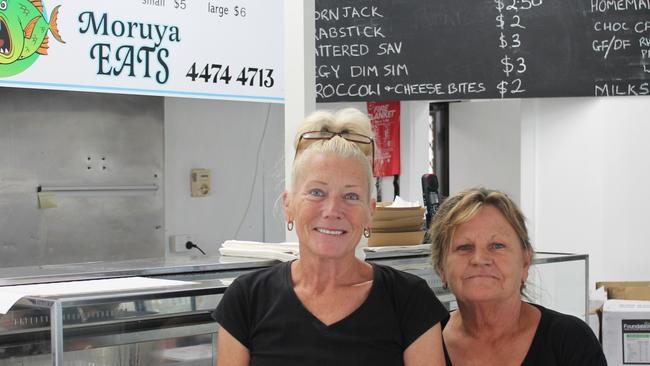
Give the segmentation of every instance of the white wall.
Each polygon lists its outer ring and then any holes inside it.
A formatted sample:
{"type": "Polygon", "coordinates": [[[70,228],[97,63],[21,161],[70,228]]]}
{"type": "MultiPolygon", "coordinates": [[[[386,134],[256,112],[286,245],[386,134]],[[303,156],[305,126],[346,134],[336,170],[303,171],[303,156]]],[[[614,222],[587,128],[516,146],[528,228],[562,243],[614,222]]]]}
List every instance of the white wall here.
{"type": "Polygon", "coordinates": [[[284,223],[280,204],[275,205],[284,187],[284,120],[283,105],[259,103],[173,98],[165,98],[165,223],[166,235],[189,234],[197,235],[201,246],[209,254],[215,254],[220,244],[225,240],[232,239],[277,242],[284,241],[284,223]],[[212,171],[212,192],[207,198],[190,197],[190,172],[191,168],[206,168],[212,171]]]}
{"type": "Polygon", "coordinates": [[[650,235],[646,229],[650,196],[645,193],[650,177],[650,145],[645,141],[650,134],[650,97],[617,97],[613,98],[555,98],[506,101],[467,102],[455,104],[450,109],[450,191],[454,192],[467,186],[482,185],[507,191],[519,202],[528,219],[536,250],[590,254],[590,283],[605,280],[650,280],[650,235]]]}
{"type": "Polygon", "coordinates": [[[535,186],[528,191],[529,205],[524,209],[535,229],[534,241],[538,250],[547,251],[585,253],[590,255],[591,277],[601,276],[602,264],[601,246],[603,233],[602,216],[602,183],[603,155],[602,148],[605,143],[602,134],[602,122],[599,116],[599,99],[591,98],[559,98],[522,101],[523,129],[530,132],[529,144],[534,144],[534,154],[524,157],[521,163],[536,167],[528,172],[527,183],[535,186]]]}
{"type": "Polygon", "coordinates": [[[526,125],[535,128],[536,141],[534,204],[537,248],[550,251],[566,251],[590,254],[590,282],[605,280],[650,280],[650,235],[647,230],[649,217],[650,197],[646,192],[650,178],[650,146],[646,141],[650,131],[650,97],[618,97],[606,98],[536,99],[522,103],[522,114],[535,121],[526,125]]]}
{"type": "Polygon", "coordinates": [[[401,161],[402,173],[400,179],[401,192],[400,196],[409,201],[418,201],[423,204],[421,178],[423,174],[430,173],[429,156],[430,147],[429,142],[431,132],[429,114],[429,102],[423,101],[414,101],[404,102],[401,103],[402,113],[402,117],[400,125],[401,131],[401,161]]]}
{"type": "Polygon", "coordinates": [[[519,101],[504,100],[506,101],[486,101],[451,103],[449,110],[450,117],[449,130],[449,189],[450,195],[463,189],[475,186],[482,186],[501,190],[509,194],[516,202],[520,202],[520,114],[519,101]]]}

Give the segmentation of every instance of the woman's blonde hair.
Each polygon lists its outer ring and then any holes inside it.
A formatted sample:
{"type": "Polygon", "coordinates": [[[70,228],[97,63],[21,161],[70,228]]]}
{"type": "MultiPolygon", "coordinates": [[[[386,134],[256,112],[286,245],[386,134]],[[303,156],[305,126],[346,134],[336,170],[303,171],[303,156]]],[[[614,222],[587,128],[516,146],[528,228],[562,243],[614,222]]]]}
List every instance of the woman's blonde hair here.
{"type": "Polygon", "coordinates": [[[441,274],[442,264],[448,252],[456,229],[460,225],[472,219],[484,206],[489,205],[498,209],[515,231],[521,244],[524,253],[530,256],[531,262],[534,255],[534,250],[530,241],[523,214],[514,202],[504,192],[483,188],[472,188],[458,193],[446,199],[438,209],[432,220],[429,231],[432,242],[432,251],[431,260],[436,271],[441,274]]]}
{"type": "Polygon", "coordinates": [[[369,117],[355,108],[345,108],[334,113],[323,110],[316,111],[307,116],[296,132],[294,140],[294,147],[296,151],[296,156],[293,163],[291,182],[291,187],[295,187],[296,182],[303,172],[305,156],[317,153],[332,154],[343,157],[356,159],[362,162],[367,178],[370,197],[374,197],[373,173],[370,158],[372,151],[372,145],[352,142],[337,135],[330,139],[318,140],[301,140],[301,136],[306,132],[315,131],[326,131],[340,133],[353,133],[362,135],[372,138],[372,130],[369,117]]]}

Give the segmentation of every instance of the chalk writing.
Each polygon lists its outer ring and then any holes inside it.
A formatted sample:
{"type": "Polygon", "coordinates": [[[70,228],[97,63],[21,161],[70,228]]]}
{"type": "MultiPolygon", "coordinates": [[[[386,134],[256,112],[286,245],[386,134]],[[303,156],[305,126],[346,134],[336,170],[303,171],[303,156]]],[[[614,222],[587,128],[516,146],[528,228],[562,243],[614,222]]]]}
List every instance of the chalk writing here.
{"type": "Polygon", "coordinates": [[[650,0],[493,0],[477,2],[473,0],[412,0],[407,2],[390,0],[316,0],[316,88],[318,101],[442,100],[571,96],[647,95],[650,80],[650,0]]]}

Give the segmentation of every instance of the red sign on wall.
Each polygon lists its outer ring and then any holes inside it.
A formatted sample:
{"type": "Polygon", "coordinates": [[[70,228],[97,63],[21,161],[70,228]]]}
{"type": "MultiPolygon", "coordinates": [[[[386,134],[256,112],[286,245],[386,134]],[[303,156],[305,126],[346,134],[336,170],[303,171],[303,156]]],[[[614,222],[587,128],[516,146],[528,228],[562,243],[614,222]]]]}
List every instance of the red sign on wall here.
{"type": "Polygon", "coordinates": [[[400,101],[389,101],[387,102],[367,102],[368,113],[371,118],[372,127],[375,137],[375,149],[374,176],[378,177],[400,175],[400,101]]]}

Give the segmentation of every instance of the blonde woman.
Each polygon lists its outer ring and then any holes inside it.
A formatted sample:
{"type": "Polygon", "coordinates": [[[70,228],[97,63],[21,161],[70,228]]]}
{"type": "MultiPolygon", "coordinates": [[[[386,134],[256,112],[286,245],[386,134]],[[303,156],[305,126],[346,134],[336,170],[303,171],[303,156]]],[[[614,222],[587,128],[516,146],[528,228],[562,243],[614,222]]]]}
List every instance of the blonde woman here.
{"type": "Polygon", "coordinates": [[[248,365],[444,365],[440,320],[448,314],[423,279],[385,266],[365,262],[355,258],[355,249],[362,235],[368,236],[372,214],[375,208],[371,162],[373,143],[368,117],[357,110],[346,109],[334,114],[320,111],[308,116],[296,135],[295,144],[296,152],[290,189],[283,194],[285,216],[289,230],[296,230],[300,249],[300,259],[239,277],[229,288],[215,312],[221,327],[218,343],[218,366],[248,365]]]}

